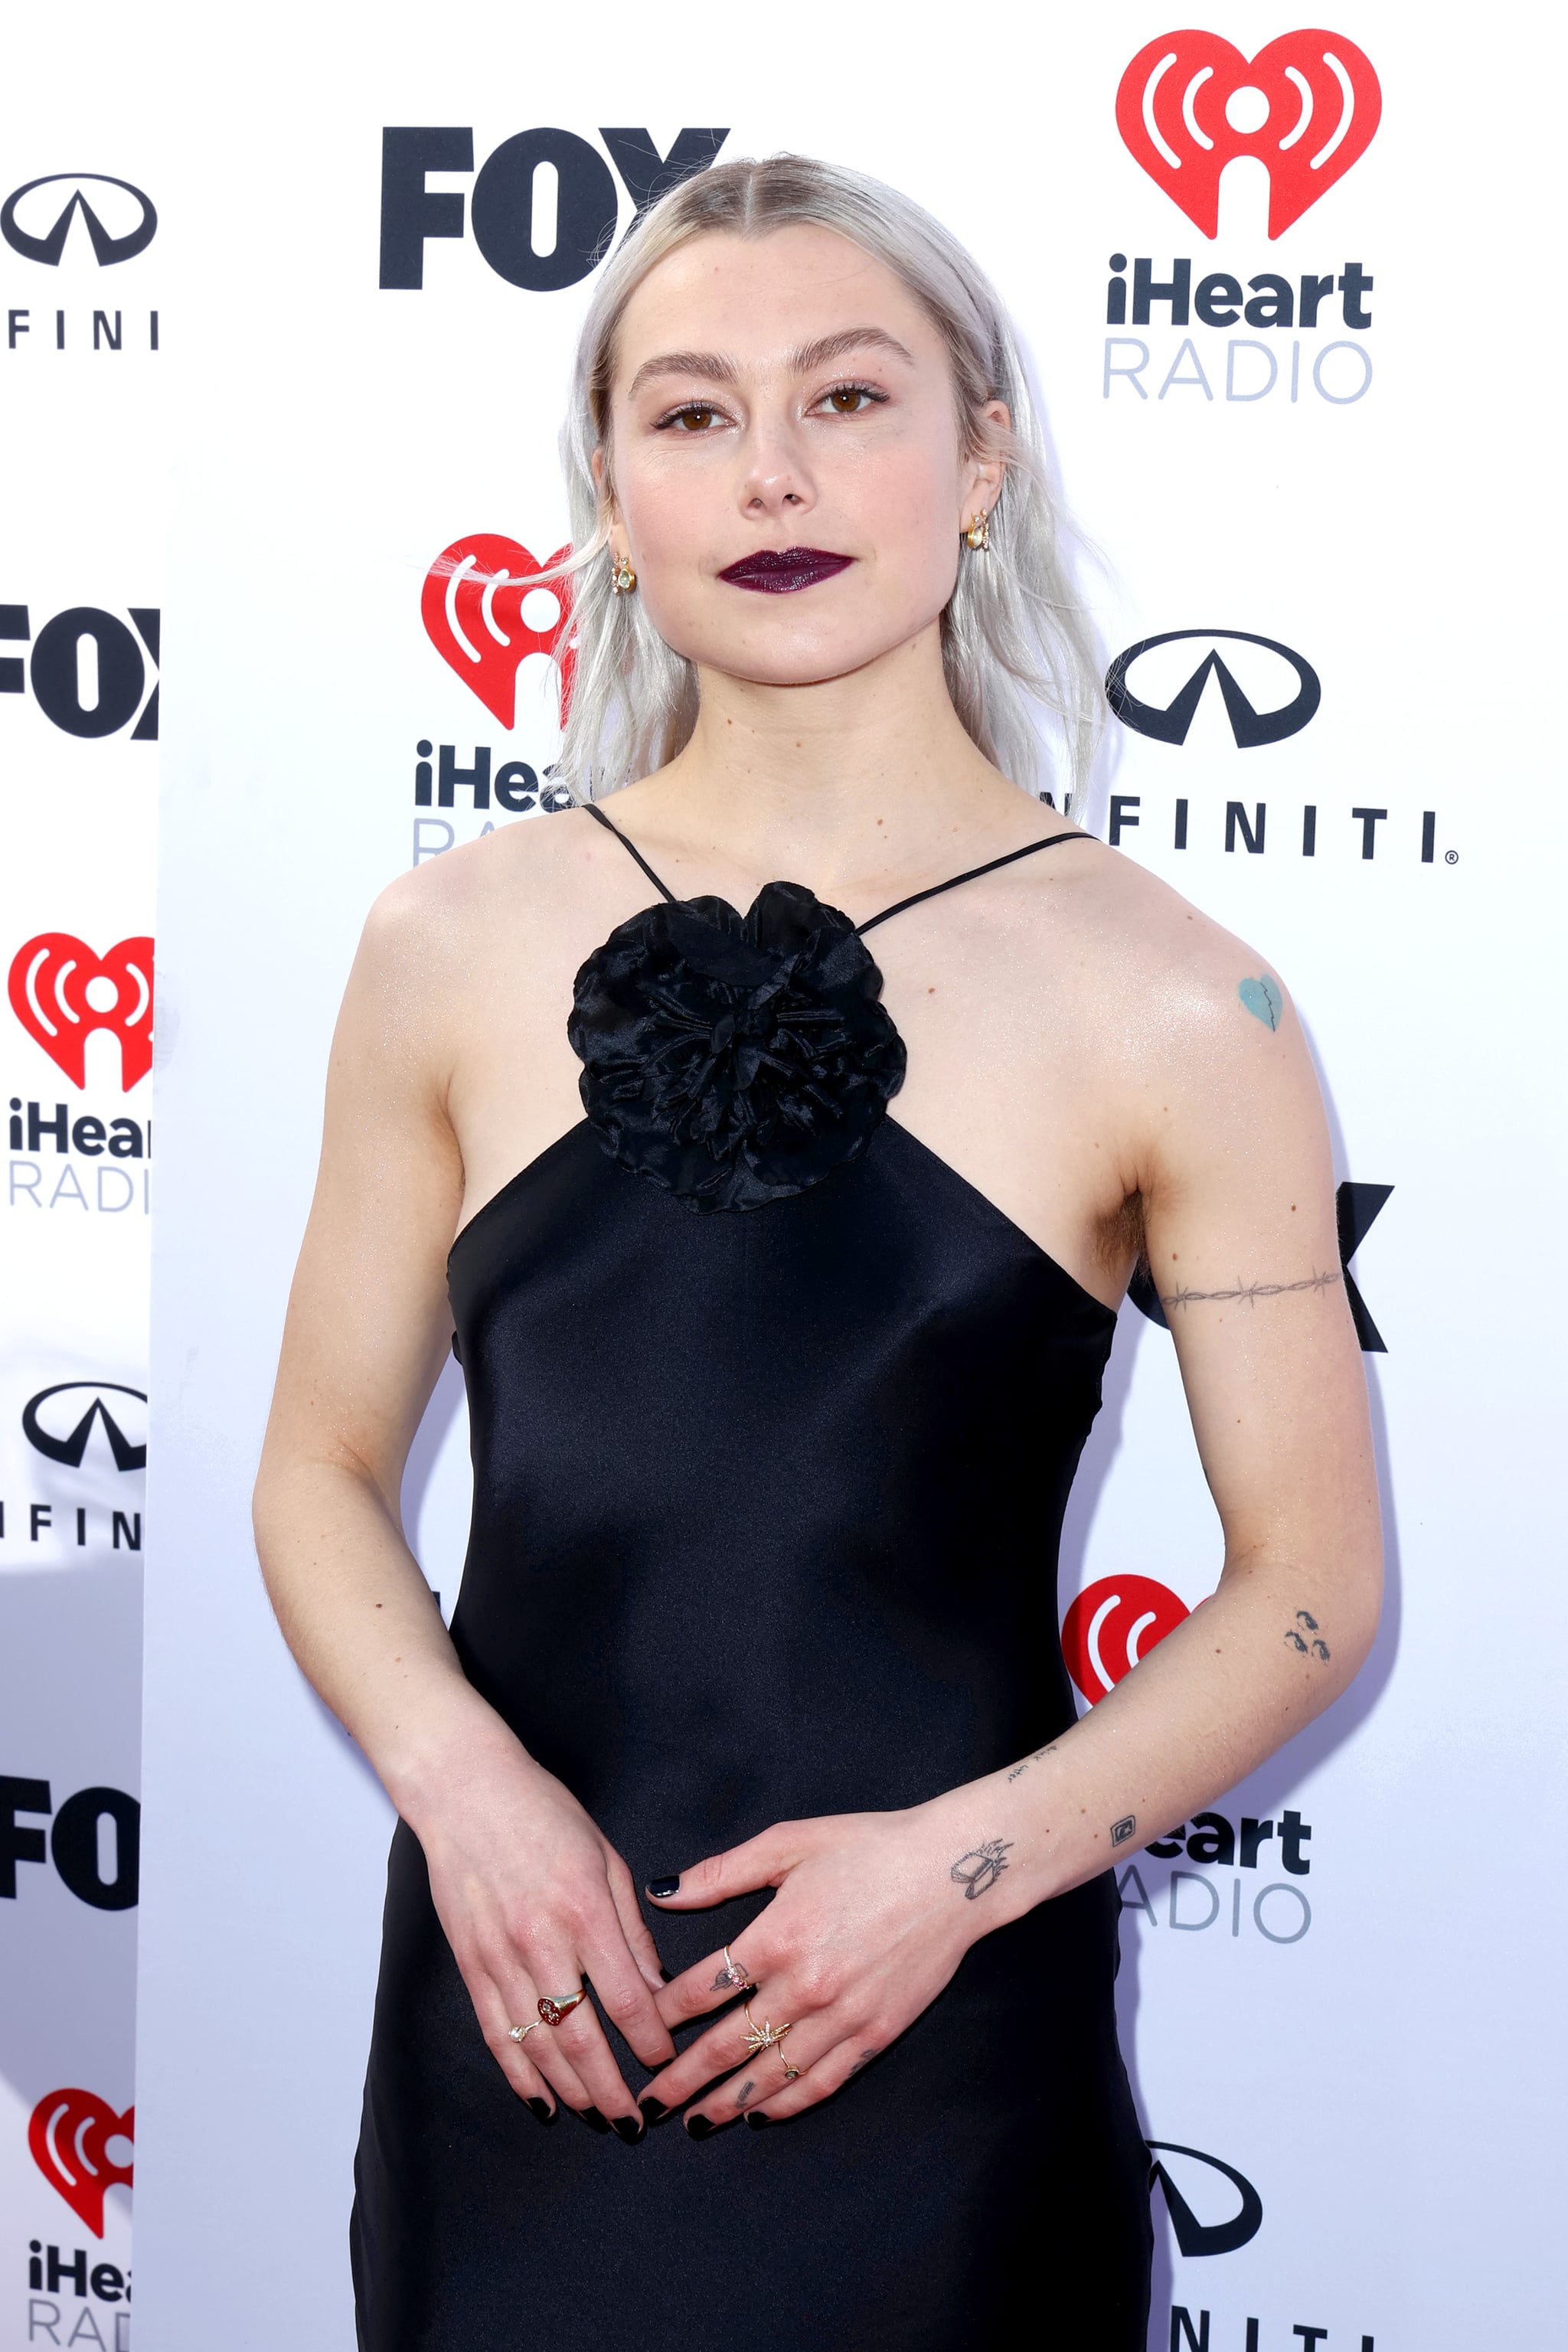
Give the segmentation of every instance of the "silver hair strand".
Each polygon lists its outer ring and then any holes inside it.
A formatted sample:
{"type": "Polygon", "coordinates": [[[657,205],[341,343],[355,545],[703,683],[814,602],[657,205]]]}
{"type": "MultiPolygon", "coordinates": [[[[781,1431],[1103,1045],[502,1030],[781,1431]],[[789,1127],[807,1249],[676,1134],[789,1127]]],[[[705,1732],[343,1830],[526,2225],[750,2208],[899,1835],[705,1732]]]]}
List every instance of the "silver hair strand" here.
{"type": "Polygon", "coordinates": [[[658,635],[639,597],[612,593],[605,505],[593,474],[595,450],[605,448],[606,482],[614,482],[609,406],[618,330],[632,294],[657,265],[693,237],[713,230],[753,238],[796,223],[831,228],[891,269],[941,331],[949,354],[966,447],[1006,458],[1003,489],[990,517],[989,552],[964,558],[940,626],[946,682],[960,719],[981,751],[1025,790],[1040,795],[1058,783],[1041,727],[1060,734],[1067,772],[1059,781],[1078,798],[1087,785],[1104,705],[1092,641],[1062,556],[1063,524],[1049,485],[1044,443],[1010,318],[984,272],[938,220],[900,192],[845,166],[787,154],[715,165],[686,180],[651,207],[603,270],[579,339],[569,412],[561,435],[574,554],[544,577],[572,574],[574,672],[557,776],[581,799],[599,798],[669,761],[690,737],[698,713],[697,670],[658,635]],[[982,411],[994,399],[1007,405],[1012,429],[1001,436],[982,411]]]}

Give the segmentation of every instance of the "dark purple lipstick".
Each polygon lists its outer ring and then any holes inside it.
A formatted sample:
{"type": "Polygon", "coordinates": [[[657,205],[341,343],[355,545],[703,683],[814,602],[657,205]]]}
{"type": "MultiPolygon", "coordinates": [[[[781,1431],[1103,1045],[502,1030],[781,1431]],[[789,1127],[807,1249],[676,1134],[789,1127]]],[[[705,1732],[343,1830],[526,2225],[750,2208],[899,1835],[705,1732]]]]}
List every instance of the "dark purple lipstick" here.
{"type": "Polygon", "coordinates": [[[795,547],[784,550],[760,550],[721,571],[718,576],[732,585],[762,593],[789,594],[844,572],[855,559],[814,548],[795,547]]]}

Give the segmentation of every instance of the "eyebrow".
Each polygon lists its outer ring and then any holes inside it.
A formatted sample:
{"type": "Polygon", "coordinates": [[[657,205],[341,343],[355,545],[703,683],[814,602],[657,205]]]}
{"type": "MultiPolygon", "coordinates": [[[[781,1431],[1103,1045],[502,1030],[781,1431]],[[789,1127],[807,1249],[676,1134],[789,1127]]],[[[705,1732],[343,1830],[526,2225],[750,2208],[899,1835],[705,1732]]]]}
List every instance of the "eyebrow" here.
{"type": "MultiPolygon", "coordinates": [[[[854,351],[878,349],[913,366],[913,355],[897,338],[879,327],[868,325],[843,330],[798,348],[790,354],[787,364],[794,374],[809,374],[854,351]]],[[[683,351],[658,355],[647,361],[638,369],[627,391],[630,397],[647,382],[662,375],[684,375],[731,385],[738,382],[739,371],[734,361],[721,353],[683,351]]]]}

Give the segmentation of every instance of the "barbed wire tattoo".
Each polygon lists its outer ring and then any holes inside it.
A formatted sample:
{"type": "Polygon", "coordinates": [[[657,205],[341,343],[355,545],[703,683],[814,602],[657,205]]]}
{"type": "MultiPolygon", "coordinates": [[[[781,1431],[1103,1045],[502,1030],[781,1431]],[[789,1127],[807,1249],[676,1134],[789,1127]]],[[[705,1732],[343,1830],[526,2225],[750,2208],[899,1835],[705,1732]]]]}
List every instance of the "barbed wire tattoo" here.
{"type": "Polygon", "coordinates": [[[1208,1291],[1180,1289],[1170,1295],[1162,1294],[1160,1303],[1166,1310],[1196,1303],[1243,1302],[1255,1306],[1258,1299],[1325,1289],[1343,1280],[1339,1271],[1325,1271],[1291,1283],[1245,1283],[1239,1277],[1236,1287],[1208,1291]]]}

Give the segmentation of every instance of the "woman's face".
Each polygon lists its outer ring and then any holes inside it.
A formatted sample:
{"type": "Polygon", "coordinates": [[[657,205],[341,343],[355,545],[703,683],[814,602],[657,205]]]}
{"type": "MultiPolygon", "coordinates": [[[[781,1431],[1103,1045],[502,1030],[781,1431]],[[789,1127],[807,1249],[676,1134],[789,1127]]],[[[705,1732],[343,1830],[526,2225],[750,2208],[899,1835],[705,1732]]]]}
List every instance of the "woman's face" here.
{"type": "Polygon", "coordinates": [[[946,349],[923,310],[893,273],[834,231],[793,225],[753,241],[718,232],[698,237],[655,268],[632,297],[621,324],[612,395],[613,549],[629,555],[651,622],[673,649],[700,666],[758,682],[795,686],[846,674],[913,638],[936,620],[952,594],[961,552],[960,531],[995,499],[1002,467],[964,455],[946,349]]]}

